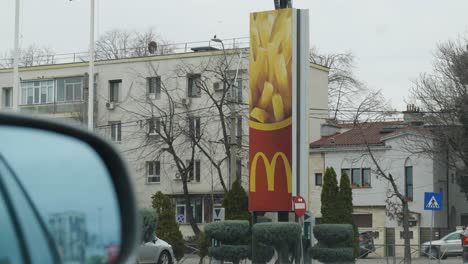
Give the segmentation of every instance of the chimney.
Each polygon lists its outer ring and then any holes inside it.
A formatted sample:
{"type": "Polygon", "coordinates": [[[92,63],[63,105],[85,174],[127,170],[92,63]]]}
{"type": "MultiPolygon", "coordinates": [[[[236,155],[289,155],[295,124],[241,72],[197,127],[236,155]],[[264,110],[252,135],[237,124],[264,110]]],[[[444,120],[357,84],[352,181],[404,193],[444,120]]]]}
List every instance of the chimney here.
{"type": "Polygon", "coordinates": [[[424,115],[425,114],[421,113],[420,108],[416,106],[413,104],[408,104],[407,107],[406,111],[403,112],[403,119],[406,124],[413,126],[423,126],[424,124],[424,115]]]}
{"type": "Polygon", "coordinates": [[[330,122],[326,122],[322,124],[321,123],[321,128],[320,133],[321,137],[324,137],[333,135],[337,133],[340,133],[340,128],[338,127],[334,124],[330,122]]]}

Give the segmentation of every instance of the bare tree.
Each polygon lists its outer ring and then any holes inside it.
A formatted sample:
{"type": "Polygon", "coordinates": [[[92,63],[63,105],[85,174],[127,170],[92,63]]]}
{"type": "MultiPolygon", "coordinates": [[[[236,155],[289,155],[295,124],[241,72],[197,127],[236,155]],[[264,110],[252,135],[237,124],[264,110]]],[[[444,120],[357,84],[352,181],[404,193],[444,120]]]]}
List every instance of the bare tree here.
{"type": "Polygon", "coordinates": [[[362,100],[357,106],[354,115],[354,128],[360,131],[361,140],[365,147],[364,156],[369,157],[375,168],[374,172],[389,184],[389,187],[386,194],[387,216],[393,219],[400,219],[402,224],[404,235],[404,263],[407,264],[411,263],[411,247],[409,233],[409,222],[410,212],[408,204],[408,199],[398,186],[397,177],[388,172],[382,164],[382,162],[376,155],[372,145],[367,139],[366,130],[372,128],[381,129],[383,120],[384,122],[388,112],[392,112],[389,108],[388,104],[380,91],[370,91],[362,100]]]}
{"type": "MultiPolygon", "coordinates": [[[[29,67],[43,65],[53,64],[55,61],[55,52],[51,49],[47,47],[41,47],[33,44],[23,49],[20,49],[19,58],[19,67],[29,67]]],[[[13,63],[14,51],[3,54],[0,58],[0,68],[13,68],[13,63]]]]}
{"type": "MultiPolygon", "coordinates": [[[[435,60],[433,64],[432,71],[421,74],[414,84],[411,90],[411,97],[418,106],[424,115],[423,121],[430,127],[434,134],[436,144],[427,144],[427,147],[421,151],[428,155],[434,156],[441,151],[447,152],[447,158],[446,165],[453,167],[464,176],[468,175],[468,121],[467,117],[468,111],[468,38],[465,33],[465,38],[460,38],[454,41],[450,40],[443,43],[439,44],[435,53],[435,60]]],[[[458,182],[468,198],[468,177],[460,177],[458,182]]]]}
{"type": "MultiPolygon", "coordinates": [[[[231,188],[224,181],[226,173],[225,167],[227,163],[229,168],[228,172],[231,172],[230,163],[232,153],[230,148],[237,147],[234,154],[237,158],[246,157],[247,151],[244,139],[242,134],[236,136],[235,147],[231,141],[231,127],[243,124],[237,120],[248,120],[248,105],[243,102],[243,94],[246,93],[244,84],[246,81],[246,70],[241,68],[246,64],[244,55],[246,51],[241,49],[239,50],[231,50],[230,55],[216,56],[197,65],[192,65],[185,63],[181,63],[177,69],[177,75],[182,77],[199,73],[200,77],[197,81],[197,86],[205,99],[203,105],[208,107],[203,111],[205,115],[209,115],[213,116],[215,135],[213,139],[213,133],[208,134],[193,142],[209,161],[216,171],[221,184],[224,190],[227,191],[231,188]]],[[[242,127],[236,129],[235,133],[242,131],[242,127]]]]}
{"type": "Polygon", "coordinates": [[[129,31],[116,29],[105,32],[102,36],[100,36],[96,42],[96,60],[105,60],[127,58],[167,54],[171,53],[173,49],[169,42],[165,40],[151,28],[145,32],[129,31]],[[151,54],[148,49],[148,44],[153,41],[157,43],[157,49],[155,53],[151,54]]]}
{"type": "MultiPolygon", "coordinates": [[[[179,176],[182,184],[182,188],[187,219],[196,235],[200,234],[200,230],[193,216],[192,199],[189,188],[189,184],[192,180],[191,173],[193,170],[196,151],[196,146],[190,141],[194,137],[187,128],[187,113],[184,109],[182,102],[176,92],[177,88],[173,88],[166,86],[166,81],[160,80],[160,93],[164,100],[164,104],[151,98],[146,93],[140,94],[136,94],[129,93],[125,100],[131,104],[132,108],[127,108],[124,103],[119,106],[125,113],[129,115],[133,122],[139,124],[139,128],[129,135],[133,142],[123,151],[137,154],[136,160],[168,160],[171,165],[179,176]]],[[[149,64],[150,70],[152,71],[151,76],[159,76],[157,68],[153,64],[149,64]]],[[[134,90],[132,86],[129,90],[134,90]]]]}
{"type": "Polygon", "coordinates": [[[354,105],[358,98],[366,89],[364,85],[354,74],[355,63],[354,56],[351,52],[342,53],[322,54],[315,48],[310,50],[310,62],[329,68],[330,70],[328,78],[329,113],[331,118],[336,120],[342,118],[341,114],[342,114],[341,110],[345,110],[354,109],[354,105]]]}
{"type": "MultiPolygon", "coordinates": [[[[199,156],[203,156],[214,170],[217,180],[215,184],[219,184],[225,192],[229,190],[229,186],[226,180],[231,152],[230,133],[231,122],[229,118],[234,110],[237,116],[248,115],[248,106],[232,96],[234,91],[242,78],[240,73],[238,80],[234,82],[236,72],[244,58],[236,51],[232,51],[229,55],[213,56],[196,64],[180,61],[173,69],[163,74],[159,71],[157,62],[151,62],[147,64],[147,72],[135,71],[136,78],[124,100],[118,107],[122,110],[131,122],[140,122],[140,129],[135,130],[128,136],[132,141],[124,151],[128,152],[137,153],[135,160],[167,160],[180,176],[187,218],[195,234],[200,232],[192,213],[191,195],[190,184],[194,163],[199,156]],[[155,100],[154,95],[150,95],[147,90],[149,86],[147,76],[158,76],[156,87],[160,87],[159,96],[160,100],[155,100]],[[190,104],[187,97],[187,86],[191,87],[189,93],[197,98],[198,105],[190,104]],[[190,79],[189,83],[178,82],[182,79],[190,79]],[[137,92],[138,87],[145,90],[137,92]],[[215,89],[214,85],[221,87],[215,89]]],[[[243,139],[239,137],[236,156],[245,156],[247,152],[242,146],[243,139]]]]}

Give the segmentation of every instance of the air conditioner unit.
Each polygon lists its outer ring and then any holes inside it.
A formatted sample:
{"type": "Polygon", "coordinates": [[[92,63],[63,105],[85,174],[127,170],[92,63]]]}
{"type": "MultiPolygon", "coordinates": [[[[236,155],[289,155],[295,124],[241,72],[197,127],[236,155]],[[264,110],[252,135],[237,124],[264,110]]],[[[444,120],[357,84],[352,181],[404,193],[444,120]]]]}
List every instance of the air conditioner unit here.
{"type": "Polygon", "coordinates": [[[189,103],[191,103],[190,98],[183,98],[181,101],[182,104],[187,106],[191,104],[189,103]]]}
{"type": "Polygon", "coordinates": [[[213,85],[214,91],[217,92],[223,91],[224,88],[222,82],[214,82],[213,85]]]}
{"type": "Polygon", "coordinates": [[[148,98],[153,100],[156,99],[156,94],[154,93],[149,93],[148,96],[148,98]]]}
{"type": "Polygon", "coordinates": [[[115,103],[113,102],[107,102],[106,104],[106,108],[109,110],[114,110],[115,108],[115,103]]]}
{"type": "Polygon", "coordinates": [[[175,176],[175,180],[180,180],[181,178],[181,177],[180,173],[176,173],[175,176]]]}

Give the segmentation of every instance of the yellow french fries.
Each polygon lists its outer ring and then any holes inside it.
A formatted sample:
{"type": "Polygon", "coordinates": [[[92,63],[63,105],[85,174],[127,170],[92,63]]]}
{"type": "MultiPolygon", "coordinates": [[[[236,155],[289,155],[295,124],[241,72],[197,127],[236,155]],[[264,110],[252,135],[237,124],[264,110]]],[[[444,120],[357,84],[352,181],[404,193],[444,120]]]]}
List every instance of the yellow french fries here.
{"type": "Polygon", "coordinates": [[[265,109],[269,108],[269,107],[272,102],[273,91],[274,91],[272,83],[266,82],[265,81],[263,91],[258,103],[258,107],[262,108],[260,109],[265,109]]]}
{"type": "Polygon", "coordinates": [[[257,107],[255,107],[251,112],[250,114],[252,118],[258,121],[258,122],[265,123],[270,120],[270,114],[264,110],[257,107]]]}
{"type": "Polygon", "coordinates": [[[278,122],[291,117],[292,111],[292,9],[284,9],[282,10],[272,11],[256,13],[251,15],[250,35],[251,39],[250,74],[250,118],[255,121],[263,123],[271,123],[278,122]]]}
{"type": "Polygon", "coordinates": [[[275,94],[274,96],[273,94],[272,101],[273,109],[275,120],[278,122],[284,119],[284,107],[282,98],[279,94],[275,94]]]}

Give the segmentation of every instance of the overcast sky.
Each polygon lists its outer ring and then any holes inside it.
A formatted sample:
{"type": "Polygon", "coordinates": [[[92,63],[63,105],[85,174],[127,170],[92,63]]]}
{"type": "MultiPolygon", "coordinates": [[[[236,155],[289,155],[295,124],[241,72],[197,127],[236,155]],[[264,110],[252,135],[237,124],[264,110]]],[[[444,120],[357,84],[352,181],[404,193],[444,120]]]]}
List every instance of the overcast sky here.
{"type": "MultiPolygon", "coordinates": [[[[404,109],[411,82],[421,72],[430,70],[432,55],[437,44],[448,39],[454,39],[468,30],[468,0],[453,0],[447,1],[431,0],[293,0],[294,7],[310,9],[310,44],[325,52],[337,52],[352,51],[357,58],[356,73],[369,87],[382,89],[395,108],[404,109]]],[[[97,0],[97,34],[116,28],[143,31],[152,27],[166,39],[174,43],[209,40],[215,33],[219,38],[248,37],[249,12],[273,9],[273,0],[97,0]]],[[[89,0],[22,0],[21,21],[22,47],[33,43],[49,47],[60,53],[87,50],[89,23],[89,0]]],[[[14,0],[0,0],[0,53],[13,47],[14,14],[14,0]]]]}

